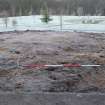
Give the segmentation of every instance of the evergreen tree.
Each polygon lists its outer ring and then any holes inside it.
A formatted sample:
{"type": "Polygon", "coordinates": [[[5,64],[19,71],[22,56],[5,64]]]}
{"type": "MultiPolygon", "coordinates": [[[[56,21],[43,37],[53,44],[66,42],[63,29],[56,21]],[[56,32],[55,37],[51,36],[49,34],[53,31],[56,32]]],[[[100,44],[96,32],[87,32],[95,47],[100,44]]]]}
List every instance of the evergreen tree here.
{"type": "Polygon", "coordinates": [[[41,15],[42,13],[43,18],[41,18],[42,22],[48,23],[48,22],[52,20],[50,17],[48,7],[46,3],[45,2],[41,10],[41,15]]]}

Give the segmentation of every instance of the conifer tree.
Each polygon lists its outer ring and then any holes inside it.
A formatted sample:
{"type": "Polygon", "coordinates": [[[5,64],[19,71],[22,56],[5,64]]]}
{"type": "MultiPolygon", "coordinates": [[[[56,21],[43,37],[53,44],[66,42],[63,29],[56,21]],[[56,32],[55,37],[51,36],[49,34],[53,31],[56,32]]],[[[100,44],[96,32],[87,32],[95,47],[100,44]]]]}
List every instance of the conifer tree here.
{"type": "Polygon", "coordinates": [[[41,13],[43,17],[41,18],[42,22],[48,23],[48,22],[52,20],[50,17],[48,7],[46,3],[45,2],[41,10],[41,13]]]}

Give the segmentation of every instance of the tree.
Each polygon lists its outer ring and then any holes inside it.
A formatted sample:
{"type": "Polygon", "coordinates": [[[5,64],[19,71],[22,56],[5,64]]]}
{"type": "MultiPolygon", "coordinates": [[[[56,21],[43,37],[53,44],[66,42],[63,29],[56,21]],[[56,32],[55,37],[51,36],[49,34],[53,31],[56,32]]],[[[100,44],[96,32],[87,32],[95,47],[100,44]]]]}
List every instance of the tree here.
{"type": "Polygon", "coordinates": [[[43,15],[43,18],[41,18],[42,22],[48,23],[48,22],[52,20],[49,15],[49,12],[48,7],[46,3],[45,2],[41,10],[41,14],[43,15]]]}
{"type": "Polygon", "coordinates": [[[7,16],[6,15],[3,19],[4,25],[5,23],[6,29],[8,26],[8,22],[9,20],[7,16]]]}
{"type": "Polygon", "coordinates": [[[14,18],[12,21],[12,25],[16,31],[17,22],[14,18]]]}
{"type": "Polygon", "coordinates": [[[40,10],[42,3],[43,5],[42,10],[43,12],[41,13],[45,15],[42,16],[45,16],[46,14],[46,18],[49,13],[49,10],[51,10],[51,11],[55,16],[55,14],[60,15],[60,11],[63,11],[63,14],[61,15],[73,15],[71,14],[80,15],[99,15],[97,14],[101,15],[105,15],[105,0],[0,0],[0,12],[1,14],[3,10],[4,12],[4,10],[8,12],[9,16],[20,16],[29,15],[29,13],[32,14],[40,14],[40,10]],[[43,1],[45,2],[47,3],[43,3],[43,1]],[[47,7],[49,6],[50,8],[47,7]]]}

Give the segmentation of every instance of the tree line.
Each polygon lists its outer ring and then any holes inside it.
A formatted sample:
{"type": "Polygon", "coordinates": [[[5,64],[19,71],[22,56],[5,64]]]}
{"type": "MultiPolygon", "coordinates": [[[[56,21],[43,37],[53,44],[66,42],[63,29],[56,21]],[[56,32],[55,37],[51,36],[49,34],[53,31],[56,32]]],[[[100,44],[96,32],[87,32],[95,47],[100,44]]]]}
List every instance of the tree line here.
{"type": "Polygon", "coordinates": [[[58,14],[67,15],[75,15],[79,16],[84,15],[82,16],[89,15],[100,15],[104,16],[105,14],[105,0],[0,0],[0,13],[4,11],[6,11],[7,12],[9,16],[18,16],[33,15],[40,14],[41,10],[42,7],[44,3],[46,3],[48,7],[49,11],[50,14],[55,15],[60,15],[58,14]]]}

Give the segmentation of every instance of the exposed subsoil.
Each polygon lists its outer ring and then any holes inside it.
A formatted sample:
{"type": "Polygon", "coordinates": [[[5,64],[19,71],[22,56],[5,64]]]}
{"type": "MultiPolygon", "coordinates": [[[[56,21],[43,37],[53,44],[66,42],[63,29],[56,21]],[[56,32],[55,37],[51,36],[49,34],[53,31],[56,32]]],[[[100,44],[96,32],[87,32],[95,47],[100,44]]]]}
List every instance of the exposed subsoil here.
{"type": "Polygon", "coordinates": [[[105,34],[90,33],[62,32],[36,32],[28,31],[26,32],[0,33],[0,92],[105,92],[105,39],[105,34]],[[99,67],[91,67],[71,68],[25,68],[18,65],[37,64],[69,64],[67,63],[78,64],[76,63],[83,64],[100,64],[103,66],[99,67]]]}

